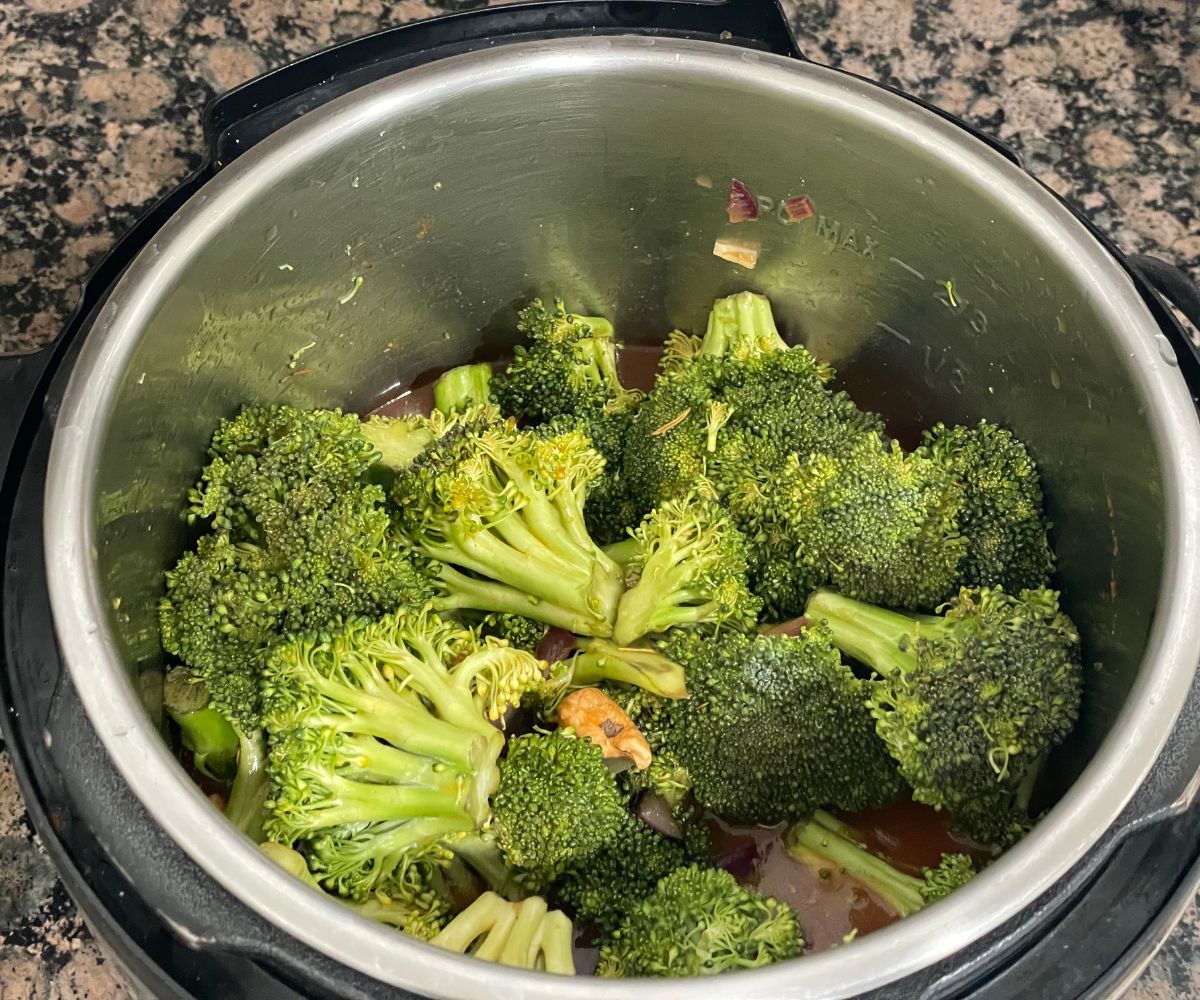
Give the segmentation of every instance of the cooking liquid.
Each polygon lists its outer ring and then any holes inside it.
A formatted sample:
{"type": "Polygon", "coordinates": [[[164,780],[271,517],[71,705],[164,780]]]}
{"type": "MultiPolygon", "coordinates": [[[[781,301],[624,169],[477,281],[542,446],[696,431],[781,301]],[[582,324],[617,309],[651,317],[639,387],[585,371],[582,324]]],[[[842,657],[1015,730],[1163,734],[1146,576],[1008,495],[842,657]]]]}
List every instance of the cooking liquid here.
{"type": "MultiPolygon", "coordinates": [[[[789,904],[798,915],[809,952],[817,952],[843,943],[850,935],[862,936],[899,919],[887,904],[854,879],[836,870],[817,872],[788,855],[781,839],[786,823],[771,827],[730,825],[714,816],[709,819],[713,842],[712,862],[735,876],[742,883],[789,904]]],[[[971,851],[975,845],[956,839],[950,832],[950,816],[914,802],[906,795],[886,807],[841,816],[868,847],[902,871],[919,877],[923,868],[937,865],[943,852],[971,851]]],[[[624,346],[618,357],[618,367],[624,386],[645,390],[651,389],[661,351],[660,346],[624,346]]],[[[377,407],[371,413],[388,416],[429,413],[433,406],[433,384],[440,372],[419,376],[411,389],[377,407]]],[[[577,973],[585,975],[592,973],[597,958],[590,933],[582,929],[576,944],[577,973]]],[[[903,420],[895,430],[889,420],[889,431],[895,435],[898,429],[910,447],[920,435],[903,420]]],[[[507,361],[493,361],[493,367],[501,371],[507,361]]],[[[857,401],[860,394],[856,385],[852,394],[857,401]]]]}

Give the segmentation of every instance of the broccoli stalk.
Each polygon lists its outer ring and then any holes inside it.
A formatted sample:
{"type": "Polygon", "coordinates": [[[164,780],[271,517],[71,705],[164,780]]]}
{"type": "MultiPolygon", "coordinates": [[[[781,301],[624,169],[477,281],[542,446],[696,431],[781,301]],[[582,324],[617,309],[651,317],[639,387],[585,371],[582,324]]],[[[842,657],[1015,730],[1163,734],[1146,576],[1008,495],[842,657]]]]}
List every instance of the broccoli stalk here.
{"type": "Polygon", "coordinates": [[[453,919],[430,943],[446,950],[509,966],[563,975],[573,975],[575,971],[573,951],[573,930],[570,920],[560,911],[550,911],[544,899],[534,896],[518,902],[511,902],[492,892],[485,892],[453,919]]]}
{"type": "Polygon", "coordinates": [[[490,819],[489,799],[499,784],[498,760],[504,736],[487,721],[544,681],[540,662],[529,654],[480,640],[476,634],[428,613],[402,611],[374,623],[356,622],[334,636],[312,635],[278,648],[269,662],[264,681],[265,720],[272,739],[268,770],[272,783],[267,832],[271,840],[286,843],[308,840],[310,858],[324,885],[344,895],[364,898],[429,849],[436,849],[443,838],[483,828],[490,819]]]}
{"type": "Polygon", "coordinates": [[[578,430],[547,436],[517,429],[511,421],[499,422],[489,407],[471,409],[443,427],[441,436],[397,476],[393,489],[400,525],[415,548],[438,564],[443,593],[434,600],[437,610],[473,610],[521,615],[580,634],[609,636],[622,589],[621,569],[599,549],[584,527],[583,509],[589,484],[600,472],[604,462],[578,430]]]}
{"type": "Polygon", "coordinates": [[[859,881],[877,895],[900,917],[906,917],[948,894],[969,880],[975,874],[972,860],[966,854],[945,854],[937,867],[925,869],[923,879],[907,875],[867,850],[856,839],[851,828],[828,813],[818,809],[810,819],[793,825],[785,835],[784,842],[788,853],[820,874],[832,868],[859,881]]]}
{"type": "Polygon", "coordinates": [[[1070,732],[1078,716],[1082,682],[1078,631],[1060,610],[1056,591],[1026,589],[1017,598],[997,589],[964,590],[937,615],[908,615],[876,607],[827,591],[818,591],[807,604],[806,618],[825,623],[837,648],[877,672],[868,703],[878,731],[920,801],[953,812],[960,825],[973,836],[995,842],[1011,839],[1022,824],[1019,793],[1032,767],[1070,732]]]}
{"type": "Polygon", "coordinates": [[[652,893],[635,905],[621,924],[601,946],[597,974],[606,977],[669,976],[699,976],[759,967],[799,955],[805,945],[796,914],[784,903],[740,886],[727,871],[696,866],[678,869],[662,879],[652,893]]]}
{"type": "Polygon", "coordinates": [[[725,511],[714,502],[694,496],[667,502],[652,511],[633,534],[641,551],[625,565],[626,577],[635,581],[620,598],[612,640],[623,647],[650,633],[658,633],[680,625],[709,626],[716,631],[726,625],[741,631],[753,628],[762,603],[746,588],[747,556],[745,540],[725,511]]]}
{"type": "Polygon", "coordinates": [[[751,360],[771,352],[788,350],[788,346],[778,332],[769,300],[764,296],[746,291],[715,301],[709,315],[707,329],[698,351],[698,355],[742,360],[751,360]]]}
{"type": "Polygon", "coordinates": [[[180,730],[181,741],[185,749],[192,752],[195,769],[215,780],[227,782],[232,780],[237,769],[239,743],[237,734],[227,720],[209,704],[209,696],[206,686],[186,667],[176,666],[167,672],[164,681],[163,700],[164,708],[180,730]]]}
{"type": "Polygon", "coordinates": [[[630,685],[664,698],[679,699],[688,697],[684,670],[680,665],[652,649],[634,646],[618,646],[609,641],[600,639],[580,640],[575,641],[578,652],[566,663],[570,673],[569,686],[576,688],[595,686],[606,681],[630,685]]]}
{"type": "Polygon", "coordinates": [[[490,385],[493,371],[489,364],[480,363],[461,366],[446,371],[435,381],[433,389],[435,408],[446,415],[474,406],[488,403],[490,398],[490,385]]]}

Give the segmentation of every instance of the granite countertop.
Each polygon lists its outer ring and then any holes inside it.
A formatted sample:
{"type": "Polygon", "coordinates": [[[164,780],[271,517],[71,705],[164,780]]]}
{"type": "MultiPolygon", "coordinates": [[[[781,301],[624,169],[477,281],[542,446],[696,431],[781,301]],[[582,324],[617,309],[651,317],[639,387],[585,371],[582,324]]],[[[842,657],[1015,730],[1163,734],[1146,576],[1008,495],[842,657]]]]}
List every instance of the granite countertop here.
{"type": "MultiPolygon", "coordinates": [[[[177,182],[201,161],[200,112],[208,98],[274,66],[345,38],[478,3],[372,0],[0,0],[0,352],[32,349],[53,337],[72,305],[79,280],[154,196],[177,182]]],[[[1071,198],[1126,251],[1151,252],[1184,265],[1200,280],[1200,28],[1195,0],[938,0],[926,4],[907,0],[785,0],[802,48],[809,56],[909,90],[997,134],[1025,155],[1028,165],[1055,190],[1071,198]]],[[[0,750],[0,1000],[88,997],[107,1000],[128,994],[82,925],[25,817],[12,771],[0,750]]],[[[1200,996],[1200,919],[1193,908],[1131,994],[1137,1000],[1200,996]]]]}

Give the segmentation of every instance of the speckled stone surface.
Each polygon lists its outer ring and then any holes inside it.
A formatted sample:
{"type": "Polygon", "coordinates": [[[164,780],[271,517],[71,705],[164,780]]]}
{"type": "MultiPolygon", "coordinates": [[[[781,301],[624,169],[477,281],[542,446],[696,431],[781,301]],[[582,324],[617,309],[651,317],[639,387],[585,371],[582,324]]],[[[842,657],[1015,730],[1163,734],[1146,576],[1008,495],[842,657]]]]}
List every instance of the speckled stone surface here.
{"type": "MultiPolygon", "coordinates": [[[[198,164],[201,155],[200,112],[208,98],[258,73],[338,40],[440,12],[439,4],[412,0],[0,0],[0,351],[34,348],[54,335],[75,299],[77,282],[148,203],[198,164]]],[[[916,93],[1004,137],[1052,188],[1072,198],[1127,251],[1150,251],[1185,265],[1200,279],[1200,36],[1196,4],[1190,0],[1020,0],[939,0],[930,4],[903,0],[786,0],[798,39],[808,55],[916,93]]],[[[117,974],[99,953],[62,890],[22,810],[13,774],[0,752],[0,1000],[127,996],[117,974]]],[[[1193,908],[1129,997],[1136,1000],[1200,996],[1200,919],[1193,908]]]]}

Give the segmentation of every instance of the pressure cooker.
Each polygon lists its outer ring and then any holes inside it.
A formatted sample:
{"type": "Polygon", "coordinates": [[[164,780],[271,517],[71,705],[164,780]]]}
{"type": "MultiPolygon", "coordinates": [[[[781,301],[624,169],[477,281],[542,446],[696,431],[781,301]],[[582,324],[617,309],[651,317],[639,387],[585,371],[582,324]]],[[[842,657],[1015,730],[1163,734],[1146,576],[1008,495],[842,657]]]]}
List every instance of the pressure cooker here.
{"type": "Polygon", "coordinates": [[[96,269],[60,338],[38,354],[0,361],[3,577],[3,731],[34,821],[81,912],[132,982],[158,996],[382,996],[566,998],[675,997],[1093,997],[1119,994],[1161,942],[1200,883],[1200,619],[1200,358],[1167,304],[1200,320],[1200,294],[1176,269],[1149,257],[1125,257],[996,140],[906,94],[803,59],[774,0],[540,3],[462,13],[375,34],[304,59],[234,90],[207,108],[205,165],[151,210],[96,269]],[[164,573],[186,541],[180,507],[216,422],[246,401],[366,409],[431,370],[504,351],[512,336],[514,303],[533,294],[560,294],[582,311],[610,316],[626,342],[656,342],[671,327],[697,330],[712,299],[746,287],[769,295],[786,333],[835,366],[878,411],[920,425],[990,418],[1026,440],[1043,469],[1063,590],[1084,637],[1088,665],[1082,723],[1041,782],[1045,816],[1026,839],[947,900],[843,948],[711,980],[571,981],[452,955],[369,922],[283,873],[228,825],[186,774],[164,736],[156,610],[164,573]],[[759,219],[732,229],[724,201],[731,177],[755,192],[759,219]],[[728,238],[752,246],[753,269],[713,253],[728,238]],[[813,213],[798,222],[781,208],[806,194],[813,213]]]}

